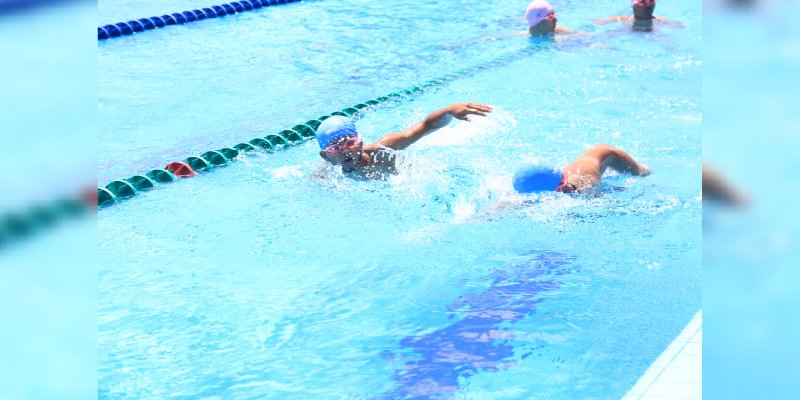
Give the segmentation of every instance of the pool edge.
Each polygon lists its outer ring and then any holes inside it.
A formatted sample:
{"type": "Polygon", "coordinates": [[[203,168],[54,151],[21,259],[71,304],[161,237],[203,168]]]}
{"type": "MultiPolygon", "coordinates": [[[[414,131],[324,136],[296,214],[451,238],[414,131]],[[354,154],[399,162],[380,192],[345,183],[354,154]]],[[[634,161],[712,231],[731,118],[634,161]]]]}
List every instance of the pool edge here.
{"type": "Polygon", "coordinates": [[[702,310],[701,308],[684,328],[678,336],[650,366],[623,398],[623,400],[646,399],[702,399],[702,310]]]}

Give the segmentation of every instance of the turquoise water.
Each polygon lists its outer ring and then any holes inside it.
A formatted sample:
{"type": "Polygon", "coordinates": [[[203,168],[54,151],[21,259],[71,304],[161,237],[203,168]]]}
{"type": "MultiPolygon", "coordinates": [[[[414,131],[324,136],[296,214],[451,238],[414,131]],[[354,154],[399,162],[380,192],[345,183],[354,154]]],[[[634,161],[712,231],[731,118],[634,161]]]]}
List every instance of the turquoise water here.
{"type": "MultiPolygon", "coordinates": [[[[534,43],[523,37],[483,40],[524,30],[523,3],[497,1],[400,4],[361,0],[304,2],[100,42],[98,48],[98,131],[100,135],[98,178],[102,182],[143,172],[186,157],[269,134],[330,112],[475,65],[477,71],[415,98],[366,111],[355,124],[368,141],[416,122],[433,110],[461,100],[493,104],[491,116],[453,124],[425,138],[405,152],[399,174],[383,182],[354,182],[320,160],[315,142],[271,154],[260,153],[198,177],[173,183],[99,212],[98,335],[99,393],[102,398],[504,398],[620,398],[701,307],[700,230],[701,33],[700,4],[659,4],[660,14],[687,26],[634,35],[619,26],[593,27],[589,19],[625,12],[615,1],[556,3],[560,24],[591,34],[561,41],[534,43]],[[559,195],[521,196],[512,193],[510,179],[516,164],[537,159],[563,166],[592,145],[601,142],[621,147],[654,170],[647,179],[610,175],[604,181],[623,190],[588,199],[559,195]]],[[[176,2],[174,11],[154,2],[147,6],[100,5],[99,24],[125,18],[182,10],[187,2],[176,2]]]]}

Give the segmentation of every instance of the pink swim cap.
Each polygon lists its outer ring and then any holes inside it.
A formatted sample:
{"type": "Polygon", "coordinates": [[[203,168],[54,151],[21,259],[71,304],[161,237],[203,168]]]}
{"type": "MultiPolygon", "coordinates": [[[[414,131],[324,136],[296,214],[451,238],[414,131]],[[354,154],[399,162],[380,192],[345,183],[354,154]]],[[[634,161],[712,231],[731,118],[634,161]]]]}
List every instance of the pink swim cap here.
{"type": "Polygon", "coordinates": [[[536,25],[544,19],[545,19],[548,14],[553,11],[553,7],[547,2],[543,0],[533,0],[528,6],[525,13],[526,18],[528,22],[529,27],[532,27],[536,25]]]}

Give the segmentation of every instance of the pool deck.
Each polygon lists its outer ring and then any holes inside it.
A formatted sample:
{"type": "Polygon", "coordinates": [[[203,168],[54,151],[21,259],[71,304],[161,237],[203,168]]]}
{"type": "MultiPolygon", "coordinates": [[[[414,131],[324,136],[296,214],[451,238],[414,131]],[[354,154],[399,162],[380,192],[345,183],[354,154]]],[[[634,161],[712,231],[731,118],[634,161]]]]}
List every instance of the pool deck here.
{"type": "Polygon", "coordinates": [[[649,399],[655,400],[674,399],[702,399],[702,310],[700,310],[687,325],[680,334],[652,364],[628,393],[624,396],[622,400],[649,399]]]}

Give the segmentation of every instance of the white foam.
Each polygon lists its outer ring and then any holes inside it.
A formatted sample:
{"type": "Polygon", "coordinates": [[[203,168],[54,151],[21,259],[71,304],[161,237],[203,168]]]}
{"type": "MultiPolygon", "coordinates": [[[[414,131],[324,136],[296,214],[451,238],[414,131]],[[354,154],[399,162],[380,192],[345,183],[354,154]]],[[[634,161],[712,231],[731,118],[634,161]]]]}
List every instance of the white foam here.
{"type": "Polygon", "coordinates": [[[269,171],[274,179],[283,179],[303,177],[302,167],[301,163],[296,165],[293,165],[276,168],[269,171]]]}

